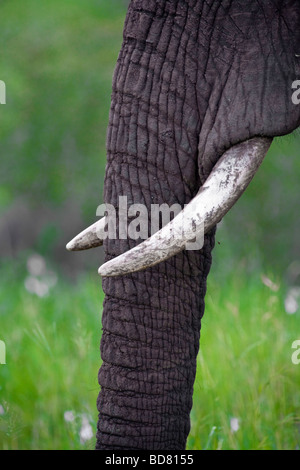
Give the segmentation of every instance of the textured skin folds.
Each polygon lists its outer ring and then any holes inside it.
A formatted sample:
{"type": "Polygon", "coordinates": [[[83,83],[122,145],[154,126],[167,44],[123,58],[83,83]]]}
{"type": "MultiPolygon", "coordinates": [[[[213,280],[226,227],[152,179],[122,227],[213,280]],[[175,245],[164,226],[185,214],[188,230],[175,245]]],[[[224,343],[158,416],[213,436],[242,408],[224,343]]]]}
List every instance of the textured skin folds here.
{"type": "Polygon", "coordinates": [[[103,333],[101,345],[103,364],[100,370],[99,379],[102,389],[98,399],[98,405],[100,412],[97,448],[104,449],[184,449],[190,426],[189,415],[192,404],[192,396],[196,367],[196,358],[199,346],[200,321],[204,311],[205,280],[210,266],[210,254],[214,238],[212,234],[207,240],[205,250],[194,259],[185,253],[172,258],[168,261],[143,272],[125,276],[117,280],[108,277],[103,281],[106,297],[103,315],[103,333]]]}
{"type": "MultiPolygon", "coordinates": [[[[299,24],[300,8],[298,1],[172,0],[133,0],[130,4],[124,27],[124,39],[114,75],[110,116],[107,139],[107,164],[105,182],[104,201],[118,207],[118,196],[127,196],[128,204],[141,203],[150,208],[150,204],[187,204],[195,195],[224,151],[238,143],[256,136],[272,137],[290,132],[300,124],[300,114],[290,99],[290,85],[300,71],[295,54],[300,43],[292,29],[299,24]]],[[[206,287],[206,279],[210,268],[215,229],[205,236],[205,247],[200,251],[184,251],[164,262],[144,271],[120,277],[102,279],[105,295],[101,349],[103,364],[99,372],[100,393],[98,399],[99,416],[96,449],[123,449],[184,450],[190,427],[190,413],[206,287]]],[[[136,240],[107,240],[103,242],[107,261],[135,246],[136,240]]]]}

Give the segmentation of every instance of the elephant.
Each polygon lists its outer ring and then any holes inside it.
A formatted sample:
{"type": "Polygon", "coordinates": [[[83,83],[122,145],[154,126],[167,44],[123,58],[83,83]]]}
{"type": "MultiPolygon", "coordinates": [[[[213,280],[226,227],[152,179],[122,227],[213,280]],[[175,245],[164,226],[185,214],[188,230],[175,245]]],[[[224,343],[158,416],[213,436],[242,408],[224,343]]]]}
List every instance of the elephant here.
{"type": "Polygon", "coordinates": [[[140,204],[150,210],[151,205],[179,205],[183,209],[152,234],[148,224],[146,240],[120,236],[120,227],[116,237],[107,236],[110,213],[90,226],[68,243],[67,248],[74,251],[104,245],[105,261],[99,270],[105,295],[102,320],[103,330],[100,347],[102,360],[99,376],[100,391],[97,402],[99,414],[96,450],[185,450],[190,427],[190,417],[202,318],[204,313],[207,277],[211,267],[217,225],[246,189],[267,153],[273,138],[291,133],[300,125],[300,106],[292,99],[293,87],[300,72],[300,4],[297,0],[136,0],[130,0],[123,30],[123,40],[113,77],[111,103],[106,145],[107,153],[103,201],[114,208],[117,224],[120,220],[120,196],[126,196],[128,205],[140,204]],[[199,249],[187,250],[187,244],[203,230],[203,243],[199,249]]]}

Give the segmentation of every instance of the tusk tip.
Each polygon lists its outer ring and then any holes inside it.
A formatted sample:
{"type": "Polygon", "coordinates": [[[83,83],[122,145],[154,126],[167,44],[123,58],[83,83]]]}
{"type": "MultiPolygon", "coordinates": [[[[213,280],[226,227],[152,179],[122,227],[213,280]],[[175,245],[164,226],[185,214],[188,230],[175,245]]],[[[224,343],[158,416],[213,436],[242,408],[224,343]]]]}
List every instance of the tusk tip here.
{"type": "MultiPolygon", "coordinates": [[[[98,245],[89,243],[89,240],[86,240],[82,238],[81,234],[80,234],[75,237],[69,242],[67,243],[66,248],[69,251],[80,251],[85,250],[98,245]]],[[[99,240],[99,244],[101,243],[99,240]]]]}
{"type": "Polygon", "coordinates": [[[105,277],[107,275],[107,271],[104,266],[103,264],[102,266],[100,266],[98,270],[98,274],[103,277],[105,277]]]}
{"type": "Polygon", "coordinates": [[[98,221],[81,232],[76,236],[65,246],[68,251],[80,251],[98,247],[103,245],[104,230],[105,224],[105,217],[104,217],[98,221]]]}
{"type": "Polygon", "coordinates": [[[112,260],[110,261],[109,261],[100,266],[98,270],[98,274],[103,277],[116,276],[124,274],[127,274],[121,270],[120,267],[116,266],[113,262],[113,260],[112,260]]]}
{"type": "Polygon", "coordinates": [[[67,242],[66,249],[69,251],[74,251],[75,247],[74,241],[72,239],[68,244],[67,242]]]}

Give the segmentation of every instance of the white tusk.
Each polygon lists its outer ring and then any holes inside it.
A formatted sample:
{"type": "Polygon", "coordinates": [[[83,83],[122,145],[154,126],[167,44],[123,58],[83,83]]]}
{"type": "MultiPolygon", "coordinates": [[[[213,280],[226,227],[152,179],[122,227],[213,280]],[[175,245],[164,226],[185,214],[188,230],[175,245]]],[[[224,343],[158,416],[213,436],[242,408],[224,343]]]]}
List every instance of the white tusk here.
{"type": "Polygon", "coordinates": [[[67,250],[72,251],[80,251],[104,245],[103,244],[103,240],[105,235],[104,229],[106,224],[104,216],[103,218],[99,220],[95,223],[80,233],[69,242],[66,246],[67,250]]]}
{"type": "Polygon", "coordinates": [[[201,230],[206,233],[219,222],[244,192],[261,164],[271,144],[272,139],[263,137],[255,137],[232,147],[224,153],[197,194],[183,210],[169,223],[149,238],[132,249],[107,262],[99,268],[98,273],[103,276],[117,276],[139,271],[167,259],[183,250],[188,242],[199,235],[201,230]]]}

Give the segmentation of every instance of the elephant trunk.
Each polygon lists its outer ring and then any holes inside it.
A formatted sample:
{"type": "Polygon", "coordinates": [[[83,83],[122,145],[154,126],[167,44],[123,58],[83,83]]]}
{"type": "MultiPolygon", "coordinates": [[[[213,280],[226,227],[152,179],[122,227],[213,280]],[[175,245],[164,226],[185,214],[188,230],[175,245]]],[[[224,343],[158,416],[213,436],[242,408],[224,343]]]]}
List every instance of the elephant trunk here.
{"type": "Polygon", "coordinates": [[[199,345],[201,319],[204,312],[204,297],[206,290],[206,280],[211,264],[211,253],[214,243],[214,230],[206,236],[203,250],[197,253],[183,252],[167,261],[145,271],[118,278],[105,278],[102,285],[106,294],[103,315],[103,331],[101,343],[101,352],[103,363],[99,372],[99,382],[101,389],[98,399],[99,416],[96,448],[100,450],[117,449],[130,450],[185,450],[186,441],[190,428],[190,414],[196,369],[196,361],[199,345]]]}
{"type": "MultiPolygon", "coordinates": [[[[200,252],[184,251],[161,263],[146,270],[120,276],[103,278],[103,288],[105,295],[101,349],[102,364],[99,374],[100,392],[98,400],[99,417],[96,449],[184,449],[190,426],[189,415],[191,407],[201,320],[204,310],[204,297],[206,289],[206,279],[210,266],[214,234],[206,234],[204,247],[200,252]]],[[[141,204],[150,211],[151,204],[186,205],[196,195],[200,185],[197,157],[201,122],[195,84],[196,75],[190,76],[183,72],[187,58],[195,64],[199,58],[195,47],[194,20],[199,20],[199,7],[194,11],[187,2],[183,11],[181,2],[149,2],[131,2],[125,22],[124,39],[114,75],[110,115],[107,138],[107,161],[104,191],[104,202],[116,208],[117,226],[119,214],[119,196],[126,196],[128,205],[141,204]],[[177,20],[188,23],[190,35],[180,35],[177,29],[177,20]]],[[[135,240],[117,238],[103,240],[106,262],[138,245],[135,240]]]]}

